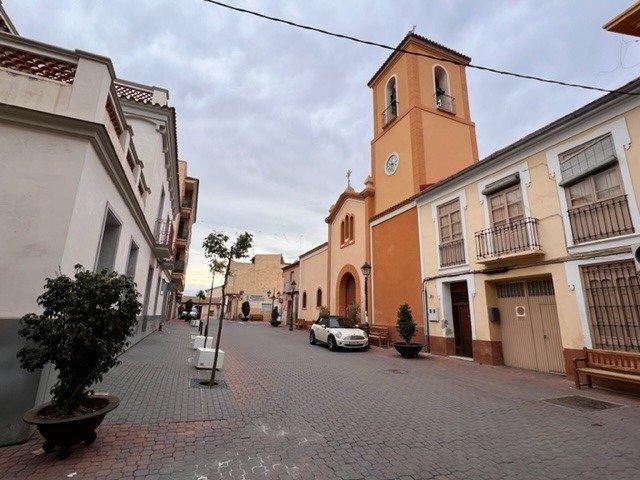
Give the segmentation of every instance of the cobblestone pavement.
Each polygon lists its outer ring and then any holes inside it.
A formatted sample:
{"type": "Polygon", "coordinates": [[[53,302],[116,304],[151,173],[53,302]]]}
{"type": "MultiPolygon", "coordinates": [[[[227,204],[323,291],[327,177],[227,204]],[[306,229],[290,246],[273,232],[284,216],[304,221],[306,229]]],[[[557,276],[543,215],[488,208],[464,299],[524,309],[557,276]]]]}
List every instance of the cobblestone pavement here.
{"type": "Polygon", "coordinates": [[[563,479],[640,478],[640,399],[597,390],[581,391],[580,395],[615,403],[620,407],[594,411],[557,405],[544,400],[578,394],[570,382],[560,377],[439,357],[405,360],[397,358],[392,350],[375,348],[367,352],[330,352],[322,347],[307,345],[306,332],[272,328],[267,325],[228,322],[222,338],[226,357],[222,378],[228,387],[213,390],[190,388],[190,379],[207,377],[193,368],[188,326],[171,322],[162,333],[155,333],[123,355],[123,363],[107,375],[99,390],[106,390],[123,398],[122,404],[99,429],[97,442],[88,447],[79,445],[65,461],[38,451],[41,441],[37,436],[23,445],[0,448],[0,477],[16,479],[85,478],[116,479],[124,478],[187,479],[201,480],[269,478],[362,479],[563,479]]]}

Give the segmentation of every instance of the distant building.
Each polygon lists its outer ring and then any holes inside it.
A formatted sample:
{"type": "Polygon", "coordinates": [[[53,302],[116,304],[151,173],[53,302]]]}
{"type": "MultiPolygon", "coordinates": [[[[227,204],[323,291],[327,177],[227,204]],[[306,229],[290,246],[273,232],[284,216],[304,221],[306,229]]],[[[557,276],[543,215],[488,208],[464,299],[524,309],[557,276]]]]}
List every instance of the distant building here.
{"type": "Polygon", "coordinates": [[[272,301],[270,294],[276,293],[281,288],[282,280],[282,267],[286,265],[281,254],[257,254],[249,262],[237,261],[231,261],[230,273],[226,289],[226,318],[238,318],[241,312],[240,308],[243,301],[249,301],[251,308],[251,315],[260,316],[265,320],[269,320],[272,301]]]}

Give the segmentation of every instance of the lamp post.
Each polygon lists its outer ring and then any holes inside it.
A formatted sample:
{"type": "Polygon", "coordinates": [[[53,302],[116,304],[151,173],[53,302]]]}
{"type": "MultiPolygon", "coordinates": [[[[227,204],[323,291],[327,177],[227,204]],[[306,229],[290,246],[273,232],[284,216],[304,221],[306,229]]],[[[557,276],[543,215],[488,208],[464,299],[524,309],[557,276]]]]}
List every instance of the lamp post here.
{"type": "MultiPolygon", "coordinates": [[[[295,312],[295,300],[294,302],[295,296],[295,289],[297,285],[296,284],[295,280],[293,280],[290,285],[291,287],[292,307],[292,308],[295,312]]],[[[290,318],[289,325],[289,331],[293,331],[293,314],[291,311],[289,314],[290,318]]]]}
{"type": "Polygon", "coordinates": [[[369,322],[368,313],[368,303],[369,305],[368,296],[368,279],[370,275],[371,271],[371,266],[365,259],[365,263],[361,266],[361,270],[364,277],[365,295],[365,323],[368,327],[369,322]]]}

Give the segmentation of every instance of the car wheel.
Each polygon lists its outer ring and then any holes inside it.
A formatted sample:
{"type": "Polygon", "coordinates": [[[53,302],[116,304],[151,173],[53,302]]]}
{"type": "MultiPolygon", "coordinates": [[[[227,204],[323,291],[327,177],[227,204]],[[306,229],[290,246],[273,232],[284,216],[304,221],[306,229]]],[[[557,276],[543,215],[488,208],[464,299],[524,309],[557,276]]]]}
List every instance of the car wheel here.
{"type": "Polygon", "coordinates": [[[333,336],[330,336],[328,339],[327,345],[329,350],[331,351],[335,351],[337,347],[336,342],[333,336]]]}
{"type": "Polygon", "coordinates": [[[313,331],[314,330],[311,330],[309,336],[309,342],[311,345],[315,345],[316,343],[315,335],[313,331]]]}

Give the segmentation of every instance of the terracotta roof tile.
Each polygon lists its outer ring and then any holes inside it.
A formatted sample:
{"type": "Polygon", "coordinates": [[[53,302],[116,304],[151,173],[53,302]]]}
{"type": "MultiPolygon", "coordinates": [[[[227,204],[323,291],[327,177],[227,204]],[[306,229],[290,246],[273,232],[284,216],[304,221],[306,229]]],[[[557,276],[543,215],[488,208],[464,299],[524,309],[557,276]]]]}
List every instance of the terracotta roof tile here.
{"type": "Polygon", "coordinates": [[[131,86],[119,84],[115,83],[115,87],[118,97],[139,102],[146,103],[152,103],[153,94],[152,92],[139,89],[135,88],[131,86]]]}
{"type": "Polygon", "coordinates": [[[38,55],[34,53],[17,49],[4,45],[0,45],[0,67],[58,81],[69,84],[73,83],[77,66],[75,64],[61,60],[38,55]]]}

